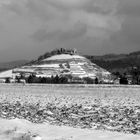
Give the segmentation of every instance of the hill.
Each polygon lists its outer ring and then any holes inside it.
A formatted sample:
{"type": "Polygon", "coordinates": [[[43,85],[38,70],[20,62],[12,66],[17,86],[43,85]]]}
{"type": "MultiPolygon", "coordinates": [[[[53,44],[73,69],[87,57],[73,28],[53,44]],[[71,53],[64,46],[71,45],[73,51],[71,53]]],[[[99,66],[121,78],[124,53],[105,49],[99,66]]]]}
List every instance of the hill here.
{"type": "MultiPolygon", "coordinates": [[[[83,56],[79,55],[75,49],[70,49],[68,50],[64,49],[60,48],[62,49],[53,50],[52,52],[46,53],[38,58],[38,59],[25,64],[25,65],[12,69],[12,73],[11,77],[15,77],[20,75],[24,75],[24,77],[29,77],[30,75],[34,75],[37,77],[53,77],[57,76],[62,77],[69,77],[82,78],[86,78],[88,77],[92,79],[96,79],[97,78],[101,80],[103,79],[107,79],[111,78],[111,73],[104,69],[100,67],[83,56]]],[[[2,77],[4,77],[5,73],[2,73],[2,77]]]]}
{"type": "Polygon", "coordinates": [[[1,62],[0,65],[0,71],[5,71],[6,70],[13,69],[13,68],[21,66],[27,63],[28,62],[30,61],[27,60],[16,60],[18,61],[5,62],[1,62]]]}
{"type": "Polygon", "coordinates": [[[88,58],[91,62],[95,63],[100,66],[106,69],[111,72],[115,72],[118,71],[122,73],[126,71],[128,69],[132,67],[140,67],[140,51],[136,52],[135,52],[128,54],[121,54],[117,55],[115,54],[111,54],[100,56],[90,56],[86,55],[85,57],[88,58]]]}
{"type": "MultiPolygon", "coordinates": [[[[96,64],[101,67],[111,72],[115,72],[118,71],[122,73],[126,71],[128,68],[136,66],[136,67],[140,67],[140,51],[136,51],[138,52],[134,52],[127,54],[108,54],[100,56],[92,56],[87,55],[83,56],[85,57],[91,61],[91,62],[96,64]]],[[[42,61],[41,60],[45,59],[56,54],[56,53],[65,52],[65,54],[67,54],[71,51],[69,49],[66,53],[64,48],[63,50],[56,49],[51,52],[47,52],[44,54],[40,56],[39,56],[37,60],[30,61],[26,60],[22,60],[14,61],[10,62],[0,63],[0,71],[2,71],[12,69],[17,67],[22,66],[25,64],[29,65],[38,64],[42,61]]],[[[76,51],[75,49],[74,51],[76,51]]]]}

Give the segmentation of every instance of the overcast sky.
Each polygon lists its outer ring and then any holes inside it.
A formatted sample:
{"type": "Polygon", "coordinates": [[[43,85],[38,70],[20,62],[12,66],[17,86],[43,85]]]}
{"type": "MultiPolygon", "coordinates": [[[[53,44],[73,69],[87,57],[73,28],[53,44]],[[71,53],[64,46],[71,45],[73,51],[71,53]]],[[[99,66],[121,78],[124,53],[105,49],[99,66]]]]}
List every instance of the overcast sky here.
{"type": "Polygon", "coordinates": [[[77,48],[78,51],[83,54],[100,55],[108,53],[126,53],[134,51],[140,50],[140,0],[0,0],[0,61],[9,61],[21,59],[33,59],[46,52],[51,50],[55,48],[77,48]]]}

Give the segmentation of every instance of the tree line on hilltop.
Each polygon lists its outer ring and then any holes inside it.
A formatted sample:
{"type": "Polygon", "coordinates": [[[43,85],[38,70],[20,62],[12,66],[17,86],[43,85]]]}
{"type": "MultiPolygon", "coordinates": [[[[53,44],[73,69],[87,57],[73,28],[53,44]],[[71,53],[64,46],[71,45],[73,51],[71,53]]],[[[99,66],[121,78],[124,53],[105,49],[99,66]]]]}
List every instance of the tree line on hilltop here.
{"type": "Polygon", "coordinates": [[[77,50],[75,49],[71,49],[59,48],[61,49],[56,49],[50,52],[46,52],[46,53],[38,57],[38,61],[39,61],[52,56],[54,55],[63,54],[68,54],[73,55],[77,53],[77,50]]]}

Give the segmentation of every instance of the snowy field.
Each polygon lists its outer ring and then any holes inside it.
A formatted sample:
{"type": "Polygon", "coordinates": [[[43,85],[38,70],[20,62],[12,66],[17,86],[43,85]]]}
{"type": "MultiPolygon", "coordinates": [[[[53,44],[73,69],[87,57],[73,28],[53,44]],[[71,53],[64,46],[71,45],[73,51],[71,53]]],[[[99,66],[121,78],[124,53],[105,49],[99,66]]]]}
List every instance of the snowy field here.
{"type": "Polygon", "coordinates": [[[99,85],[36,85],[8,84],[0,84],[0,125],[5,127],[0,128],[0,139],[7,140],[42,140],[62,140],[140,140],[140,86],[99,85]],[[34,134],[38,134],[38,137],[34,137],[34,134]]]}
{"type": "Polygon", "coordinates": [[[27,85],[19,84],[0,84],[0,100],[7,100],[10,102],[16,100],[14,101],[20,100],[23,102],[41,102],[39,103],[43,104],[46,102],[52,102],[56,99],[55,98],[59,99],[60,97],[61,102],[71,103],[83,104],[84,106],[84,102],[88,103],[89,105],[94,103],[96,99],[103,105],[140,105],[140,86],[133,86],[125,85],[127,86],[115,85],[85,85],[81,84],[77,85],[72,84],[70,85],[59,85],[47,84],[49,85],[43,84],[25,84],[27,85]]]}
{"type": "Polygon", "coordinates": [[[14,120],[5,120],[1,119],[0,122],[1,126],[4,126],[0,128],[0,140],[139,140],[140,138],[140,136],[136,135],[119,133],[113,132],[114,133],[110,132],[97,130],[87,130],[76,128],[67,127],[63,126],[56,126],[45,124],[33,124],[27,121],[23,120],[16,119],[14,120]],[[29,138],[30,135],[35,135],[33,134],[38,134],[39,136],[39,138],[37,139],[29,138]],[[39,139],[40,138],[42,139],[39,139]]]}

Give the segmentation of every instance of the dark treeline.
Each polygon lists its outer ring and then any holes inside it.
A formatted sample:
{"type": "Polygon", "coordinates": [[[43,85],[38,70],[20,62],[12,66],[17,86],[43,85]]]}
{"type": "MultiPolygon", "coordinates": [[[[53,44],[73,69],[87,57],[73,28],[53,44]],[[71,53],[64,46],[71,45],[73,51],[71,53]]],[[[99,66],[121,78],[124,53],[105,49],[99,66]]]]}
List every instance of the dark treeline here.
{"type": "Polygon", "coordinates": [[[54,50],[50,52],[46,52],[46,53],[40,56],[39,56],[37,60],[33,60],[25,64],[27,65],[38,64],[42,63],[41,60],[45,59],[52,56],[62,54],[68,54],[73,55],[77,54],[77,50],[75,49],[71,49],[62,48],[58,49],[54,49],[54,50]]]}
{"type": "Polygon", "coordinates": [[[97,56],[84,56],[87,58],[92,62],[105,69],[109,71],[118,78],[120,79],[119,83],[122,84],[134,84],[140,85],[140,52],[134,52],[134,53],[118,55],[113,55],[97,56]]]}
{"type": "MultiPolygon", "coordinates": [[[[87,77],[83,78],[75,77],[70,76],[72,75],[66,76],[57,76],[59,75],[48,77],[36,77],[36,75],[30,75],[30,76],[25,78],[22,74],[19,78],[18,75],[15,79],[16,83],[21,83],[22,80],[25,80],[26,83],[39,83],[46,84],[44,83],[49,84],[72,84],[70,83],[79,84],[96,84],[100,83],[98,82],[98,78],[94,79],[87,77]]],[[[6,83],[10,83],[10,81],[7,77],[6,82],[6,83]]]]}
{"type": "Polygon", "coordinates": [[[46,52],[46,53],[40,56],[39,55],[38,61],[42,60],[51,56],[61,54],[69,54],[73,55],[77,53],[77,50],[75,49],[71,49],[59,48],[61,49],[56,49],[50,52],[46,52]]]}
{"type": "Polygon", "coordinates": [[[118,78],[120,78],[120,84],[129,84],[140,85],[140,67],[131,67],[133,68],[129,68],[122,74],[119,72],[113,72],[114,75],[118,78]]]}
{"type": "Polygon", "coordinates": [[[37,77],[34,75],[30,75],[26,80],[27,83],[48,83],[52,84],[50,83],[60,84],[58,83],[63,84],[68,83],[68,79],[65,77],[59,77],[58,75],[50,77],[37,77]]]}

